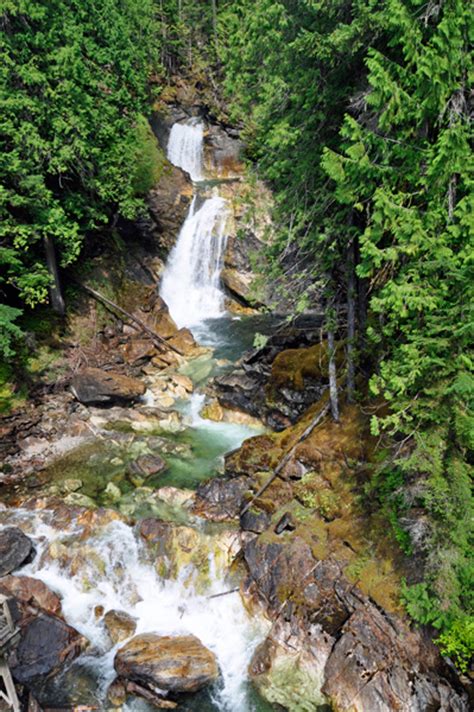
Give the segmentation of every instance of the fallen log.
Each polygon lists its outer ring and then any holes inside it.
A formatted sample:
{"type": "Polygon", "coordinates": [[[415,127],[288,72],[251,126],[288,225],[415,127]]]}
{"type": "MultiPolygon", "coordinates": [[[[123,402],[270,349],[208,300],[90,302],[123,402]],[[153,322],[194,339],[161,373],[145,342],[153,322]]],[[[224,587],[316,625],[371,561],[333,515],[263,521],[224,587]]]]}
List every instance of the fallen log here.
{"type": "Polygon", "coordinates": [[[182,357],[183,353],[150,328],[141,320],[92,288],[80,282],[76,283],[85,291],[111,311],[113,310],[117,312],[139,327],[160,347],[164,346],[166,349],[170,349],[182,357]]]}
{"type": "Polygon", "coordinates": [[[298,445],[303,441],[308,438],[314,429],[329,412],[330,408],[330,403],[328,402],[318,413],[304,431],[297,441],[279,462],[271,476],[244,507],[241,511],[241,516],[247,512],[252,506],[256,499],[261,496],[280,473],[293,455],[298,445]]]}

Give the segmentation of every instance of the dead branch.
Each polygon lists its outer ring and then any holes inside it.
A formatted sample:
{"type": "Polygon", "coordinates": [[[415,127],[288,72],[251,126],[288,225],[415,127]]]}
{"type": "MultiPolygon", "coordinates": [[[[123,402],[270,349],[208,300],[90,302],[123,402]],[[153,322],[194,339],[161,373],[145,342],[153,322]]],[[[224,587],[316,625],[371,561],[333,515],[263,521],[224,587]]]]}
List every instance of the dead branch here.
{"type": "Polygon", "coordinates": [[[241,512],[241,515],[245,514],[250,508],[256,499],[261,496],[280,473],[293,455],[298,445],[303,441],[308,438],[315,428],[328,413],[330,409],[330,403],[328,402],[317,414],[293,446],[279,462],[270,478],[267,481],[244,507],[241,512]]]}
{"type": "Polygon", "coordinates": [[[155,343],[159,347],[164,347],[173,351],[179,355],[184,355],[181,351],[168,342],[145,324],[142,320],[128,312],[118,305],[106,297],[90,287],[85,285],[80,282],[76,282],[82,289],[104,305],[110,311],[115,311],[135,324],[147,334],[155,343]]]}

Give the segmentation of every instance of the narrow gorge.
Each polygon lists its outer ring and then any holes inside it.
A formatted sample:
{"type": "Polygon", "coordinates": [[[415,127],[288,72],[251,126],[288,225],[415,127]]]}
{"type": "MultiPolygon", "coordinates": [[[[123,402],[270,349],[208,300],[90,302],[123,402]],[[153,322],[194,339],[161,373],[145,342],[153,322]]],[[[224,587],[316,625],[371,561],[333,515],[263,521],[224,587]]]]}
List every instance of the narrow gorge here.
{"type": "MultiPolygon", "coordinates": [[[[317,314],[289,327],[278,314],[258,314],[233,302],[221,281],[229,233],[236,222],[234,181],[245,182],[245,173],[222,174],[210,153],[204,161],[204,135],[210,132],[200,118],[187,118],[172,125],[167,142],[168,161],[191,182],[185,219],[169,251],[159,283],[149,285],[147,305],[135,299],[135,312],[174,349],[160,350],[122,322],[108,329],[106,351],[126,354],[122,365],[135,364],[142,376],[120,375],[108,367],[81,368],[73,378],[69,394],[51,394],[38,413],[37,433],[22,440],[20,451],[9,455],[9,498],[0,512],[1,535],[27,536],[29,552],[3,567],[0,590],[12,599],[22,638],[9,663],[32,709],[68,708],[141,710],[159,708],[229,712],[329,709],[351,710],[430,709],[468,710],[467,703],[451,672],[419,634],[410,631],[401,618],[396,597],[398,570],[387,543],[373,541],[356,502],[356,472],[367,458],[368,426],[349,408],[340,427],[323,417],[307,438],[302,432],[328,396],[327,360],[317,314]],[[67,423],[55,416],[61,397],[70,414],[67,423]],[[279,478],[262,488],[274,468],[282,470],[279,478]],[[251,350],[257,331],[266,345],[251,350]],[[29,477],[14,477],[31,460],[29,477]]],[[[143,284],[128,288],[143,293],[143,284]]]]}

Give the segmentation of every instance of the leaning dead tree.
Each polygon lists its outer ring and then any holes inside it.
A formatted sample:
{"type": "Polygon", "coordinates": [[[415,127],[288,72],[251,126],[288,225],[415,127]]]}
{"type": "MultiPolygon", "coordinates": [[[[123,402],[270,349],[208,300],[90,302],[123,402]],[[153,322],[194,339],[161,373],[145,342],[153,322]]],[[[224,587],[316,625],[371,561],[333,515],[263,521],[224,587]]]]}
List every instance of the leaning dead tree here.
{"type": "Polygon", "coordinates": [[[183,356],[183,352],[170,343],[145,324],[142,320],[127,311],[106,297],[90,287],[83,284],[84,283],[77,282],[78,285],[87,293],[106,307],[110,312],[120,314],[123,319],[124,317],[134,325],[147,334],[160,349],[165,348],[173,351],[179,355],[183,356]]]}
{"type": "Polygon", "coordinates": [[[327,403],[316,415],[295,443],[279,462],[275,468],[270,478],[268,479],[243,508],[241,511],[241,516],[249,510],[253,504],[267,489],[280,474],[285,466],[290,460],[295,452],[298,445],[309,437],[316,427],[330,411],[330,403],[327,403]]]}

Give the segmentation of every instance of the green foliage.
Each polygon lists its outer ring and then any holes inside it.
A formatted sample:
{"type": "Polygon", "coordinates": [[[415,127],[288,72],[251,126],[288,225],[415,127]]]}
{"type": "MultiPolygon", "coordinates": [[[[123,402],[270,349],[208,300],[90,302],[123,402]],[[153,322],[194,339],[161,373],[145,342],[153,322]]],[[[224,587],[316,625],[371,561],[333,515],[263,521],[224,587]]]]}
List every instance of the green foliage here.
{"type": "Polygon", "coordinates": [[[135,172],[136,159],[149,145],[141,115],[149,104],[148,76],[157,65],[155,50],[157,32],[153,0],[86,0],[65,4],[55,0],[22,0],[12,3],[1,0],[0,5],[0,138],[2,145],[0,160],[0,260],[5,278],[3,290],[14,289],[26,305],[32,306],[47,300],[50,279],[45,263],[43,242],[46,237],[54,239],[62,267],[77,261],[86,234],[109,221],[117,213],[131,218],[140,206],[137,194],[145,189],[155,169],[141,156],[135,172]]]}
{"type": "Polygon", "coordinates": [[[220,42],[219,50],[226,69],[226,90],[232,101],[234,118],[245,119],[245,137],[249,146],[249,155],[258,165],[260,174],[271,181],[276,201],[274,221],[280,229],[269,251],[271,270],[267,277],[280,285],[282,295],[300,311],[312,306],[328,282],[328,275],[346,247],[340,241],[340,223],[346,228],[348,209],[336,204],[326,176],[320,164],[324,145],[338,146],[338,132],[348,100],[357,88],[365,47],[378,28],[372,17],[372,8],[377,3],[357,1],[349,13],[346,0],[307,2],[303,0],[266,0],[256,3],[251,0],[238,0],[229,4],[220,15],[220,32],[225,41],[220,42]]]}
{"type": "Polygon", "coordinates": [[[445,614],[441,612],[426,583],[421,583],[410,586],[403,582],[402,589],[402,599],[407,611],[416,621],[425,625],[431,625],[438,629],[446,626],[448,618],[445,614]]]}
{"type": "Polygon", "coordinates": [[[286,0],[236,0],[222,13],[222,57],[226,66],[228,95],[233,97],[234,115],[243,121],[251,155],[276,192],[276,221],[282,227],[270,255],[273,264],[268,279],[283,279],[287,297],[304,309],[323,294],[334,309],[347,299],[346,260],[348,244],[354,244],[359,297],[369,284],[368,314],[358,322],[371,351],[364,368],[371,369],[370,392],[388,405],[383,416],[372,417],[371,430],[389,451],[390,465],[382,463],[369,488],[406,554],[415,548],[424,565],[424,582],[403,592],[407,608],[415,620],[441,628],[443,644],[461,665],[467,655],[458,642],[464,619],[473,613],[472,584],[473,504],[471,486],[474,435],[473,318],[473,281],[472,265],[474,225],[472,126],[469,117],[469,88],[474,73],[470,47],[474,32],[472,13],[463,0],[446,0],[435,9],[416,0],[389,0],[385,3],[286,0]],[[415,542],[400,523],[422,511],[423,538],[415,542]]]}
{"type": "Polygon", "coordinates": [[[456,620],[450,628],[436,640],[443,654],[453,659],[454,663],[461,672],[466,672],[468,668],[470,661],[474,655],[474,618],[465,617],[456,620]]]}
{"type": "Polygon", "coordinates": [[[406,555],[412,554],[412,547],[410,537],[407,531],[404,530],[400,523],[400,518],[408,511],[408,504],[406,500],[404,491],[405,479],[404,474],[400,467],[387,465],[383,462],[375,471],[374,475],[365,488],[367,496],[374,496],[377,500],[381,512],[387,519],[391,526],[393,535],[406,555]]]}
{"type": "Polygon", "coordinates": [[[21,310],[2,304],[0,304],[0,357],[6,360],[11,359],[15,354],[15,343],[19,341],[23,336],[23,332],[19,326],[14,322],[23,314],[21,310]]]}
{"type": "Polygon", "coordinates": [[[254,336],[253,345],[254,349],[259,349],[263,348],[267,344],[269,337],[266,335],[257,332],[254,336]]]}
{"type": "Polygon", "coordinates": [[[156,139],[147,120],[142,116],[138,118],[136,129],[136,153],[134,162],[133,189],[135,194],[140,195],[146,195],[151,188],[157,183],[162,175],[165,165],[165,156],[156,139]]]}

